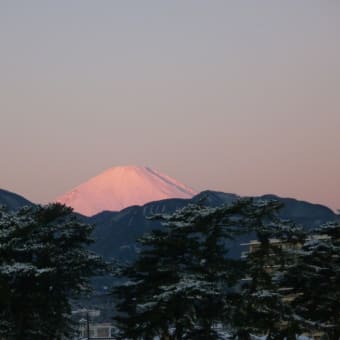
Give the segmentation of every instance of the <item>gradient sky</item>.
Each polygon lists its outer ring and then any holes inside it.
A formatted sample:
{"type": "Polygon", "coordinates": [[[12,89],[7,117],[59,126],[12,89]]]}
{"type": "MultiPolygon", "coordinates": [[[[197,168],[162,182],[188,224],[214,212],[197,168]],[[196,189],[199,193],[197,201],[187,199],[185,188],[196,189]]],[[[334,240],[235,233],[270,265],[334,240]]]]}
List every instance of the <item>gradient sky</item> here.
{"type": "Polygon", "coordinates": [[[325,204],[335,209],[340,208],[340,2],[336,0],[233,1],[167,0],[142,1],[30,0],[0,0],[0,138],[1,156],[0,187],[16,192],[35,202],[47,202],[107,168],[117,165],[147,165],[166,173],[199,191],[207,188],[248,195],[274,193],[325,204]]]}

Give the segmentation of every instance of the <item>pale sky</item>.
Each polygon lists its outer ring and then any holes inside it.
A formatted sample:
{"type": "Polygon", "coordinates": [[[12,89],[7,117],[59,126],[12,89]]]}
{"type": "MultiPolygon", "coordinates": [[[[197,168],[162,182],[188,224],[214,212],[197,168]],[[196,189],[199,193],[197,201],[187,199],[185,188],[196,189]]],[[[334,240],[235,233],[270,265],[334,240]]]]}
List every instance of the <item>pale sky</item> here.
{"type": "Polygon", "coordinates": [[[259,0],[255,1],[179,0],[130,1],[44,0],[0,0],[0,138],[1,156],[0,187],[18,193],[35,202],[46,203],[107,168],[117,165],[148,165],[181,181],[197,190],[210,189],[247,195],[273,193],[324,204],[334,209],[340,208],[340,0],[259,0]]]}

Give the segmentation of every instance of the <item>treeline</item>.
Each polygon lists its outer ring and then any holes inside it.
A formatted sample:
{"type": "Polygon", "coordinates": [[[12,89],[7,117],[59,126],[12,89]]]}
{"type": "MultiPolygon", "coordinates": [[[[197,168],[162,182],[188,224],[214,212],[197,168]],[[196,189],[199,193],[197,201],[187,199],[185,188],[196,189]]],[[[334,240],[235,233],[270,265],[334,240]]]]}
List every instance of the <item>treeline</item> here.
{"type": "MultiPolygon", "coordinates": [[[[234,339],[250,339],[252,335],[266,335],[268,339],[296,339],[297,335],[320,331],[329,339],[336,340],[340,339],[340,224],[335,221],[308,232],[291,222],[278,218],[280,203],[273,201],[257,201],[250,199],[241,199],[227,206],[211,208],[199,204],[188,206],[171,215],[159,215],[151,217],[163,221],[163,228],[146,235],[139,240],[140,251],[134,263],[118,267],[116,273],[123,283],[114,289],[113,296],[117,308],[115,320],[122,339],[155,339],[172,340],[189,339],[206,340],[223,338],[227,332],[234,339]],[[250,233],[256,240],[245,257],[236,259],[228,256],[228,251],[232,241],[250,233]]],[[[8,340],[17,339],[34,340],[72,338],[74,327],[71,318],[71,298],[75,298],[90,290],[89,280],[92,276],[105,273],[108,267],[99,257],[87,250],[93,227],[78,220],[71,209],[59,204],[26,208],[13,213],[0,208],[0,338],[8,340]]]]}
{"type": "Polygon", "coordinates": [[[298,335],[320,331],[326,338],[336,340],[340,339],[340,223],[333,222],[308,232],[291,222],[277,218],[281,205],[275,201],[255,201],[251,199],[242,199],[225,207],[210,208],[198,205],[190,205],[172,215],[159,215],[152,218],[163,220],[164,229],[156,230],[140,239],[141,251],[133,264],[122,267],[118,275],[126,282],[113,290],[118,312],[116,319],[122,339],[200,339],[205,340],[222,338],[226,331],[235,339],[250,339],[252,335],[266,335],[268,339],[295,339],[298,335]],[[251,244],[250,252],[243,259],[228,258],[228,243],[238,237],[252,232],[256,241],[251,244]]]}

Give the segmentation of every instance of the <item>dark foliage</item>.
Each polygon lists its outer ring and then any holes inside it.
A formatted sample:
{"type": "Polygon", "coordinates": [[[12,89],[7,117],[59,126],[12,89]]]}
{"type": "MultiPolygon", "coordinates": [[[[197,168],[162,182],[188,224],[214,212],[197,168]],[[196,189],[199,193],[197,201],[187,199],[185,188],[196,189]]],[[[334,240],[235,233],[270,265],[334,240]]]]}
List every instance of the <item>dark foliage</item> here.
{"type": "Polygon", "coordinates": [[[93,227],[87,224],[78,222],[71,209],[59,204],[52,204],[47,206],[26,207],[16,212],[0,211],[0,296],[1,300],[0,311],[0,335],[8,339],[59,339],[63,336],[69,336],[72,331],[70,317],[70,304],[69,299],[78,295],[89,289],[89,277],[105,268],[104,264],[99,257],[89,252],[84,247],[91,242],[90,237],[93,227]]]}
{"type": "Polygon", "coordinates": [[[339,223],[331,223],[309,233],[290,221],[279,218],[280,203],[276,201],[264,201],[249,199],[240,199],[226,206],[214,207],[204,207],[199,204],[191,204],[170,215],[157,215],[152,218],[163,222],[163,229],[153,231],[140,239],[141,251],[136,261],[130,265],[123,266],[119,276],[126,279],[125,283],[117,287],[114,292],[119,313],[116,319],[123,339],[152,339],[156,336],[162,339],[219,339],[225,328],[237,339],[251,339],[252,335],[266,335],[268,339],[295,339],[299,334],[321,330],[331,339],[339,339],[339,287],[339,223]],[[250,251],[242,260],[228,257],[230,240],[248,233],[254,234],[256,241],[251,244],[250,251]]]}

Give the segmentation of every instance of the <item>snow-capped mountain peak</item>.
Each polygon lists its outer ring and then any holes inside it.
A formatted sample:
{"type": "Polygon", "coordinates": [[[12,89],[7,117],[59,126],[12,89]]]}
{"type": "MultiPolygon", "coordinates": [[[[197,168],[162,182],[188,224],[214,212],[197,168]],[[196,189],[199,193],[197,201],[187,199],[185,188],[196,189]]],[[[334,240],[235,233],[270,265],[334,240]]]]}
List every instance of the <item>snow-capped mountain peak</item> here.
{"type": "Polygon", "coordinates": [[[75,211],[87,216],[93,215],[105,210],[118,211],[133,205],[142,205],[148,202],[170,198],[190,198],[196,194],[196,192],[183,184],[168,176],[148,167],[130,166],[118,166],[109,169],[81,184],[69,192],[56,199],[56,201],[72,207],[75,211]]]}

